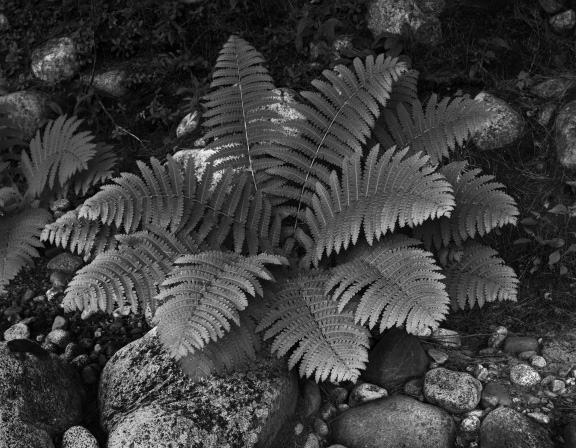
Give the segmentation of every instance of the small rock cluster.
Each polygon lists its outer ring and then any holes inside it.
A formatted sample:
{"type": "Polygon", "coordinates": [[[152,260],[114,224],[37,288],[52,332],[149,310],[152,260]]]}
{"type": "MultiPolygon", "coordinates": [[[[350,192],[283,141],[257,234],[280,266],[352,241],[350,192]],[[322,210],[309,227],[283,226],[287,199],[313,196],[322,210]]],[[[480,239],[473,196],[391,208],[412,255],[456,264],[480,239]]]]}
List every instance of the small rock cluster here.
{"type": "MultiPolygon", "coordinates": [[[[371,349],[369,364],[360,381],[355,385],[333,387],[322,397],[319,386],[313,382],[306,383],[304,394],[305,413],[310,429],[304,447],[355,448],[440,447],[481,448],[551,448],[555,445],[549,431],[554,423],[555,401],[561,399],[573,404],[576,379],[576,359],[571,358],[569,346],[575,341],[576,335],[569,336],[568,340],[554,337],[546,340],[510,335],[504,326],[494,329],[486,347],[476,353],[454,344],[457,340],[430,339],[421,346],[416,338],[399,330],[391,330],[371,349]]],[[[576,447],[576,422],[569,422],[565,427],[563,437],[566,447],[576,447]]],[[[306,426],[301,421],[293,428],[295,436],[303,433],[306,426]]]]}

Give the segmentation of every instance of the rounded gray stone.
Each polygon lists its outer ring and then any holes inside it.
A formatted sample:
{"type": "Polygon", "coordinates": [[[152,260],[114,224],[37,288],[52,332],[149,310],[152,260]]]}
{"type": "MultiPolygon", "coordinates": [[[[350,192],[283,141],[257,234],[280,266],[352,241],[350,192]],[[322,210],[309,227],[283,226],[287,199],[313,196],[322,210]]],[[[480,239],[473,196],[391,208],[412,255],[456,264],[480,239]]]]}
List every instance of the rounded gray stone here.
{"type": "Polygon", "coordinates": [[[505,407],[500,407],[487,415],[483,421],[480,430],[480,447],[485,448],[553,448],[554,444],[548,435],[545,429],[525,416],[512,409],[505,407]]]}
{"type": "Polygon", "coordinates": [[[472,410],[477,406],[481,399],[482,383],[478,380],[467,373],[461,372],[456,372],[443,368],[437,368],[431,370],[426,373],[424,381],[424,395],[429,402],[438,406],[450,412],[458,414],[472,410]]]}

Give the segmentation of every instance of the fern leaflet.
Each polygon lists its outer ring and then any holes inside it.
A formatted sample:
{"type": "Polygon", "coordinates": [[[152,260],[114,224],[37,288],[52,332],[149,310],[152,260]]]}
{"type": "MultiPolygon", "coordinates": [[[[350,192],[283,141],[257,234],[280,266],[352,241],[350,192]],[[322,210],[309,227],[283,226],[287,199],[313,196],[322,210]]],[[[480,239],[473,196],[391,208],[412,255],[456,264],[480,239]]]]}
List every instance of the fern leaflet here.
{"type": "Polygon", "coordinates": [[[361,324],[368,323],[369,328],[374,327],[380,318],[380,332],[406,322],[406,332],[415,333],[424,328],[429,327],[436,328],[448,311],[449,298],[441,281],[445,276],[438,272],[441,268],[436,265],[430,253],[412,247],[422,243],[416,240],[400,235],[389,235],[373,246],[358,245],[352,252],[352,261],[331,269],[331,276],[325,286],[326,293],[335,288],[332,298],[339,301],[338,310],[342,310],[356,294],[361,293],[361,299],[355,314],[355,321],[361,324]]]}
{"type": "Polygon", "coordinates": [[[497,251],[489,247],[476,243],[464,244],[464,251],[460,261],[453,263],[443,270],[446,277],[447,290],[454,309],[464,309],[468,301],[471,308],[477,302],[480,308],[487,302],[498,300],[507,300],[516,301],[517,295],[517,286],[519,282],[513,269],[505,265],[503,260],[499,257],[497,251]]]}
{"type": "Polygon", "coordinates": [[[437,249],[447,245],[452,241],[459,245],[469,238],[473,238],[477,234],[482,236],[489,232],[493,229],[508,224],[515,224],[518,213],[514,200],[500,189],[504,187],[501,183],[492,182],[494,177],[489,175],[477,176],[482,171],[478,169],[466,171],[466,162],[452,162],[439,170],[453,187],[456,200],[456,205],[450,217],[445,216],[433,221],[428,221],[413,230],[414,237],[424,240],[425,247],[429,250],[433,243],[437,249]]]}
{"type": "Polygon", "coordinates": [[[455,204],[451,185],[427,163],[428,159],[417,154],[409,158],[403,158],[409,152],[407,148],[395,154],[394,147],[378,158],[379,148],[377,144],[371,151],[362,170],[359,155],[346,159],[343,165],[343,174],[341,184],[335,171],[330,176],[331,187],[329,191],[319,182],[316,187],[316,193],[313,199],[313,209],[306,209],[306,220],[312,231],[316,246],[316,259],[320,259],[325,249],[328,256],[333,250],[338,253],[341,247],[347,248],[350,242],[356,244],[362,225],[369,244],[389,232],[394,232],[397,222],[400,227],[419,225],[427,219],[448,215],[455,204]]]}

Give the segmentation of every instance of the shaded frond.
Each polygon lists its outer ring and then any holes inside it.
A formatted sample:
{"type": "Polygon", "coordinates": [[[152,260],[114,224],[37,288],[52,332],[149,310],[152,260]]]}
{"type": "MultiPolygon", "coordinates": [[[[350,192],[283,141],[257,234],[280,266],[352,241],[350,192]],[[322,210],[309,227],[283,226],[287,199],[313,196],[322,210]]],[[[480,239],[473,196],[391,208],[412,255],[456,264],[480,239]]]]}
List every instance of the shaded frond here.
{"type": "Polygon", "coordinates": [[[80,210],[76,209],[67,212],[54,222],[47,225],[42,231],[41,240],[46,241],[83,256],[85,261],[99,254],[117,247],[117,241],[115,237],[119,232],[114,226],[104,225],[100,222],[77,217],[80,210]]]}
{"type": "Polygon", "coordinates": [[[97,144],[95,149],[96,153],[88,162],[85,170],[77,174],[71,181],[73,185],[75,194],[79,196],[85,196],[91,187],[103,182],[112,177],[113,169],[117,162],[117,158],[113,151],[113,147],[108,145],[97,144]]]}
{"type": "Polygon", "coordinates": [[[378,158],[379,148],[377,144],[368,155],[362,171],[359,154],[345,160],[343,165],[341,182],[334,170],[330,178],[331,185],[329,191],[321,183],[317,184],[312,209],[306,209],[306,221],[310,227],[316,244],[316,258],[320,259],[324,251],[329,255],[334,251],[338,253],[342,247],[346,249],[350,243],[356,244],[362,226],[369,244],[384,235],[395,230],[397,223],[399,227],[420,225],[427,219],[448,215],[455,205],[451,185],[427,163],[429,158],[417,154],[405,159],[407,148],[395,154],[394,146],[378,158]]]}
{"type": "Polygon", "coordinates": [[[288,264],[283,257],[263,254],[247,257],[237,254],[218,251],[208,251],[193,255],[186,255],[178,258],[173,269],[162,284],[161,291],[156,297],[159,307],[155,315],[161,340],[172,356],[178,358],[201,349],[210,341],[222,338],[231,328],[231,322],[239,324],[239,312],[248,306],[248,295],[264,295],[259,279],[272,280],[272,276],[263,264],[288,264]]]}
{"type": "Polygon", "coordinates": [[[332,72],[327,70],[322,73],[327,80],[315,80],[311,83],[317,88],[319,92],[302,92],[302,96],[309,101],[310,105],[294,104],[293,108],[307,120],[291,120],[285,124],[296,131],[277,140],[283,147],[269,154],[285,163],[282,167],[268,169],[268,173],[295,182],[294,193],[299,201],[311,206],[306,190],[314,190],[317,180],[325,186],[329,185],[331,170],[340,168],[344,159],[362,151],[363,145],[370,134],[380,110],[389,98],[393,83],[407,70],[405,64],[381,55],[374,59],[371,55],[363,62],[357,58],[352,69],[342,66],[336,66],[332,72]]]}
{"type": "Polygon", "coordinates": [[[4,216],[0,218],[0,288],[17,275],[21,268],[31,263],[34,258],[39,256],[37,248],[44,247],[39,238],[43,228],[52,218],[49,212],[43,209],[28,209],[18,214],[8,217],[4,216]]]}
{"type": "Polygon", "coordinates": [[[42,138],[40,130],[30,143],[30,157],[26,151],[22,152],[21,167],[28,184],[28,193],[34,197],[42,194],[46,187],[52,190],[62,190],[73,175],[88,168],[88,163],[96,153],[96,145],[92,143],[93,135],[86,131],[75,133],[82,121],[74,117],[68,118],[62,114],[58,119],[47,124],[42,138]]]}
{"type": "Polygon", "coordinates": [[[446,287],[454,309],[464,309],[467,302],[472,308],[477,302],[480,308],[487,302],[506,300],[516,301],[517,295],[518,279],[513,269],[505,265],[503,260],[498,256],[498,252],[491,248],[477,243],[464,244],[464,251],[459,261],[451,264],[443,271],[446,277],[446,287]]]}
{"type": "Polygon", "coordinates": [[[437,250],[453,241],[460,246],[467,238],[472,238],[478,234],[482,236],[489,232],[493,229],[508,224],[516,224],[516,217],[519,213],[514,200],[507,194],[500,190],[505,186],[493,181],[494,177],[490,175],[478,176],[482,170],[476,169],[465,171],[467,162],[453,162],[439,169],[453,187],[456,200],[456,205],[449,218],[445,216],[433,221],[428,221],[414,229],[413,236],[423,240],[427,249],[431,248],[433,243],[437,250]]]}
{"type": "Polygon", "coordinates": [[[263,339],[275,338],[271,349],[281,357],[297,345],[289,360],[289,369],[293,368],[300,360],[299,372],[302,377],[314,376],[317,382],[328,380],[335,382],[347,380],[355,382],[368,359],[367,353],[369,332],[355,323],[351,313],[339,313],[336,303],[324,294],[324,284],[330,278],[328,273],[311,271],[309,275],[297,277],[283,284],[280,293],[273,298],[272,309],[261,321],[255,331],[262,331],[267,328],[263,339]]]}
{"type": "Polygon", "coordinates": [[[266,68],[262,65],[264,60],[260,53],[240,37],[232,35],[221,51],[216,64],[211,85],[213,91],[204,97],[206,110],[203,116],[206,120],[203,125],[209,129],[204,138],[213,140],[205,149],[217,151],[209,160],[217,169],[245,167],[252,173],[253,183],[257,188],[256,174],[264,168],[257,160],[264,156],[270,141],[276,134],[279,128],[273,121],[278,119],[279,115],[271,106],[279,101],[278,95],[273,92],[275,88],[266,68]]]}
{"type": "Polygon", "coordinates": [[[187,374],[192,380],[196,381],[210,376],[216,374],[222,374],[226,371],[231,372],[237,368],[243,366],[251,360],[255,359],[256,353],[260,347],[260,338],[255,332],[255,325],[250,317],[244,312],[240,312],[240,325],[233,324],[228,332],[221,338],[215,341],[210,341],[201,351],[189,352],[178,360],[183,372],[187,374]]]}
{"type": "Polygon", "coordinates": [[[138,302],[143,310],[149,305],[153,313],[156,309],[155,297],[159,290],[159,286],[171,270],[174,260],[180,256],[189,252],[195,246],[187,241],[178,239],[164,230],[157,228],[155,233],[147,230],[128,235],[118,235],[119,244],[118,249],[111,250],[98,254],[91,263],[79,270],[66,289],[63,304],[67,311],[90,309],[111,312],[115,302],[121,311],[127,302],[134,313],[138,311],[138,302]]]}
{"type": "Polygon", "coordinates": [[[466,139],[488,124],[493,118],[493,113],[482,102],[471,99],[467,96],[452,98],[445,98],[438,103],[436,94],[433,94],[428,101],[425,111],[419,99],[414,100],[411,105],[399,104],[395,111],[385,109],[382,114],[382,119],[374,131],[378,139],[385,149],[396,144],[399,148],[410,147],[413,154],[420,152],[429,156],[432,164],[438,163],[466,139]]]}
{"type": "Polygon", "coordinates": [[[339,301],[338,309],[342,310],[355,295],[360,293],[361,300],[355,313],[355,321],[361,324],[367,323],[370,328],[374,327],[380,319],[380,332],[405,323],[407,332],[416,333],[421,329],[428,327],[436,328],[448,311],[449,297],[441,280],[445,277],[439,272],[441,268],[436,265],[430,253],[413,247],[422,243],[416,240],[400,235],[387,236],[371,247],[366,245],[355,248],[356,255],[352,255],[352,261],[331,269],[331,275],[325,286],[326,293],[335,288],[332,298],[339,301]]]}

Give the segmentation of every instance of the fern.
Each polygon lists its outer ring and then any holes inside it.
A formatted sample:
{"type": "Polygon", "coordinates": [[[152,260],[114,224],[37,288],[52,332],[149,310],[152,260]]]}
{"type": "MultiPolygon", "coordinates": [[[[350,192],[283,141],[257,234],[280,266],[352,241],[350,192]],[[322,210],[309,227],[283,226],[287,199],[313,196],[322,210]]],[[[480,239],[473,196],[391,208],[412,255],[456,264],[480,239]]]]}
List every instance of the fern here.
{"type": "Polygon", "coordinates": [[[412,246],[420,245],[419,241],[400,235],[392,235],[383,238],[380,242],[371,247],[356,247],[356,254],[351,261],[332,269],[332,274],[325,286],[326,293],[336,287],[332,295],[335,300],[339,300],[338,310],[342,310],[355,295],[367,288],[362,294],[360,303],[356,311],[355,321],[361,324],[367,323],[370,329],[380,320],[380,331],[406,323],[406,330],[411,333],[417,333],[424,328],[431,327],[436,328],[447,312],[449,300],[441,280],[445,277],[439,272],[441,268],[435,264],[431,254],[412,246]]]}
{"type": "Polygon", "coordinates": [[[87,169],[89,160],[93,158],[96,153],[96,144],[91,143],[93,137],[88,131],[75,133],[82,121],[73,117],[69,119],[61,115],[57,120],[50,123],[45,127],[43,139],[38,132],[30,143],[30,157],[25,150],[22,154],[21,167],[28,184],[28,193],[33,197],[41,196],[47,187],[52,190],[64,190],[66,184],[74,174],[87,169]]]}
{"type": "Polygon", "coordinates": [[[216,340],[223,337],[225,333],[223,329],[230,332],[231,326],[229,321],[233,321],[236,325],[240,324],[239,312],[248,307],[247,293],[253,296],[257,294],[263,295],[263,291],[258,279],[273,280],[272,275],[264,268],[264,263],[282,264],[287,262],[283,257],[264,255],[246,257],[236,254],[217,251],[209,251],[194,255],[185,255],[175,260],[175,267],[162,284],[162,290],[155,298],[160,305],[155,316],[157,320],[160,337],[164,344],[171,349],[171,355],[177,358],[204,347],[210,340],[216,340]]]}
{"type": "Polygon", "coordinates": [[[361,165],[361,156],[357,155],[344,161],[342,183],[338,179],[337,173],[333,171],[330,178],[331,184],[330,192],[319,182],[316,186],[316,194],[313,198],[313,209],[306,209],[307,223],[312,230],[316,245],[316,258],[320,259],[324,250],[328,256],[333,250],[338,253],[342,246],[345,250],[351,241],[355,246],[363,224],[364,234],[369,244],[383,235],[395,231],[397,220],[399,226],[416,226],[428,219],[448,215],[455,205],[450,184],[427,163],[428,158],[415,155],[409,158],[403,158],[409,152],[407,148],[396,154],[394,146],[381,157],[377,157],[379,149],[376,145],[367,157],[363,172],[361,165]]]}
{"type": "Polygon", "coordinates": [[[500,183],[492,182],[493,176],[486,175],[478,177],[481,170],[477,169],[466,171],[467,162],[453,162],[441,168],[439,172],[443,174],[453,187],[456,200],[456,206],[450,217],[444,216],[437,220],[429,221],[414,229],[414,236],[423,240],[428,250],[434,244],[437,250],[453,241],[460,246],[464,241],[477,235],[483,236],[495,228],[508,224],[516,224],[516,217],[519,213],[513,199],[501,190],[504,186],[500,183]]]}
{"type": "Polygon", "coordinates": [[[300,374],[322,380],[356,380],[367,362],[368,328],[384,329],[404,325],[410,333],[437,326],[446,314],[450,302],[464,305],[514,297],[517,278],[489,249],[469,245],[467,240],[514,221],[517,213],[513,201],[500,190],[500,185],[457,162],[440,168],[436,164],[491,116],[482,106],[466,98],[451,101],[432,98],[424,111],[416,96],[417,73],[395,59],[368,57],[364,63],[357,59],[351,68],[339,66],[312,83],[319,91],[301,93],[308,103],[292,105],[299,118],[278,125],[276,92],[259,53],[242,39],[232,36],[218,58],[211,91],[204,101],[209,151],[215,151],[201,176],[191,159],[179,164],[168,156],[165,164],[153,158],[149,166],[139,161],[140,174],[122,174],[84,203],[79,212],[47,228],[44,238],[85,253],[108,239],[99,229],[118,229],[116,249],[102,251],[76,276],[65,293],[67,307],[110,309],[127,304],[134,310],[152,307],[163,344],[193,378],[233,368],[253,356],[261,341],[256,333],[261,331],[279,356],[290,354],[289,367],[299,364],[300,374]],[[416,247],[420,242],[398,232],[407,226],[430,247],[435,244],[444,272],[430,253],[416,247]],[[261,280],[272,280],[272,270],[285,277],[287,263],[296,272],[274,289],[261,280]],[[383,144],[363,154],[374,127],[383,144]],[[333,268],[326,267],[339,257],[346,261],[333,268]],[[313,263],[325,270],[308,270],[313,263]]]}
{"type": "Polygon", "coordinates": [[[314,374],[317,382],[327,380],[334,382],[349,380],[355,382],[368,359],[367,350],[369,346],[369,332],[364,328],[355,324],[352,314],[339,312],[336,305],[324,292],[324,284],[329,280],[329,274],[322,272],[311,273],[307,275],[303,275],[287,282],[282,289],[282,293],[275,298],[272,311],[261,321],[256,330],[260,331],[271,326],[264,334],[264,340],[276,336],[272,348],[279,356],[287,354],[294,346],[298,345],[290,357],[288,365],[291,370],[300,361],[300,375],[305,378],[314,374]]]}
{"type": "Polygon", "coordinates": [[[0,287],[6,285],[11,279],[15,277],[21,268],[31,263],[35,257],[40,256],[37,249],[43,246],[39,239],[40,232],[45,225],[52,219],[50,213],[43,209],[27,209],[20,213],[10,217],[0,217],[0,287]]]}
{"type": "Polygon", "coordinates": [[[42,232],[40,237],[41,241],[47,242],[79,254],[83,254],[86,261],[103,252],[117,248],[117,241],[115,237],[119,232],[114,226],[104,225],[97,221],[92,221],[78,217],[79,209],[68,211],[53,223],[46,225],[42,232]]]}
{"type": "Polygon", "coordinates": [[[461,259],[444,269],[448,293],[451,298],[453,309],[459,308],[464,309],[468,302],[471,308],[476,302],[481,307],[487,302],[498,300],[507,300],[516,301],[518,280],[513,270],[504,264],[503,260],[498,257],[494,249],[475,243],[465,244],[461,259]]]}
{"type": "Polygon", "coordinates": [[[430,157],[431,163],[436,164],[449,155],[449,151],[454,150],[457,144],[461,145],[468,136],[474,134],[492,120],[492,113],[483,103],[473,100],[466,96],[451,99],[446,98],[438,103],[436,94],[429,99],[425,111],[419,99],[413,100],[411,105],[407,107],[404,103],[399,103],[395,111],[386,108],[374,132],[383,147],[389,147],[396,144],[399,148],[410,147],[412,153],[422,152],[430,157]]]}

